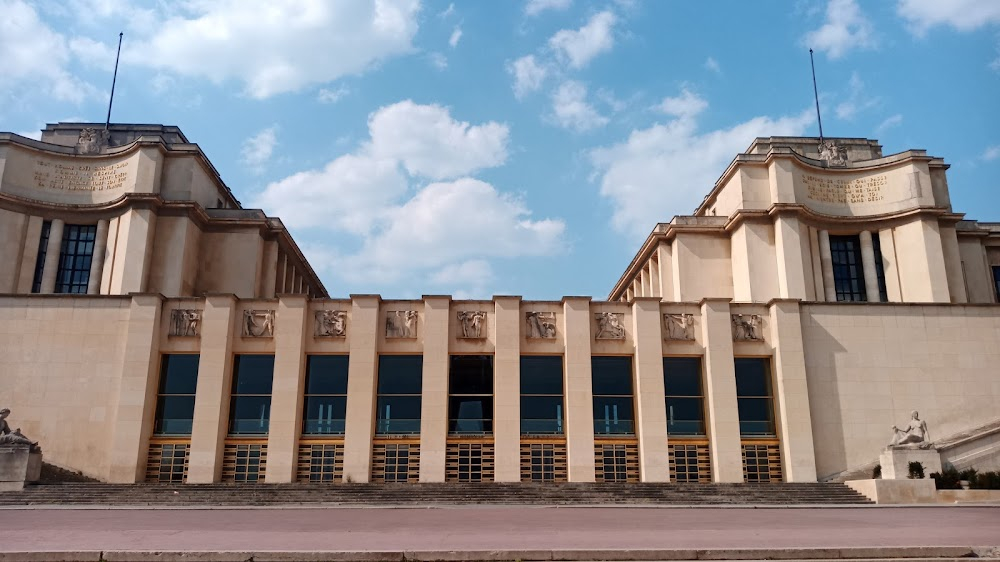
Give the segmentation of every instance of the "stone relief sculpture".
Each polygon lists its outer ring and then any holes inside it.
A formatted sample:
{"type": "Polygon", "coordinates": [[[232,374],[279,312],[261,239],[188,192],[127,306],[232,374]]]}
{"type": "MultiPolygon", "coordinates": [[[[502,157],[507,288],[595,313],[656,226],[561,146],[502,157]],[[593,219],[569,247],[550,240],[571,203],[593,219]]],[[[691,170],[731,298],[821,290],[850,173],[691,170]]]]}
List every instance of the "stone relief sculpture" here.
{"type": "Polygon", "coordinates": [[[824,141],[819,148],[819,159],[826,161],[829,166],[840,167],[845,167],[848,163],[848,157],[846,148],[838,145],[832,141],[824,141]]]}
{"type": "Polygon", "coordinates": [[[319,310],[314,312],[315,322],[314,337],[346,337],[346,311],[341,311],[319,310]]]}
{"type": "Polygon", "coordinates": [[[911,414],[911,418],[906,426],[902,428],[892,425],[893,437],[888,447],[918,448],[921,449],[933,448],[933,444],[930,441],[929,434],[926,422],[919,419],[918,411],[914,410],[911,414]]]}
{"type": "Polygon", "coordinates": [[[273,337],[274,318],[275,310],[244,310],[244,319],[242,327],[242,336],[247,337],[273,337]]]}
{"type": "Polygon", "coordinates": [[[532,339],[548,339],[555,338],[556,333],[555,320],[555,312],[526,312],[527,338],[532,339]]]}
{"type": "Polygon", "coordinates": [[[176,309],[171,310],[169,336],[174,336],[195,337],[199,336],[199,328],[201,317],[201,311],[194,309],[176,309]]]}
{"type": "Polygon", "coordinates": [[[98,154],[103,146],[107,145],[108,139],[108,132],[104,130],[100,130],[93,128],[84,128],[80,133],[76,147],[78,153],[83,155],[98,154]]]}
{"type": "Polygon", "coordinates": [[[688,314],[680,313],[665,313],[663,317],[666,339],[671,340],[685,340],[689,341],[694,340],[694,315],[689,313],[688,314]]]}
{"type": "Polygon", "coordinates": [[[461,337],[468,339],[480,339],[485,338],[485,332],[484,327],[487,313],[484,311],[458,311],[457,316],[461,326],[461,337]]]}
{"type": "Polygon", "coordinates": [[[760,315],[752,314],[753,315],[733,314],[731,316],[733,328],[733,341],[763,341],[763,337],[761,333],[761,328],[762,320],[760,315]]]}
{"type": "Polygon", "coordinates": [[[10,413],[10,409],[4,408],[0,410],[0,447],[6,446],[23,445],[29,446],[32,452],[42,452],[36,441],[32,441],[21,433],[20,428],[11,430],[7,418],[10,413]]]}
{"type": "Polygon", "coordinates": [[[602,312],[594,314],[598,327],[595,339],[623,340],[625,338],[624,319],[624,313],[602,312]]]}
{"type": "Polygon", "coordinates": [[[397,338],[412,339],[417,337],[417,323],[418,311],[408,310],[410,311],[388,311],[386,322],[386,338],[397,338]]]}

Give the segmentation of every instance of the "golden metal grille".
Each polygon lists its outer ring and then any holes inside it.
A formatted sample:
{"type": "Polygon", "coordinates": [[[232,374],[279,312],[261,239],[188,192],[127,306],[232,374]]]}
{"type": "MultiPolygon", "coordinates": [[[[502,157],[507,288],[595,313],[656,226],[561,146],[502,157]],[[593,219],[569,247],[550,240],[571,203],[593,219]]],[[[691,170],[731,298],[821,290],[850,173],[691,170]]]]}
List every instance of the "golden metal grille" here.
{"type": "Polygon", "coordinates": [[[342,481],[343,473],[343,463],[344,447],[342,442],[332,442],[328,443],[300,443],[298,449],[297,482],[323,482],[334,483],[342,481]]]}
{"type": "Polygon", "coordinates": [[[639,470],[638,447],[637,443],[595,443],[595,474],[597,482],[639,482],[639,470]]]}
{"type": "Polygon", "coordinates": [[[226,442],[224,448],[222,482],[256,483],[264,480],[266,472],[267,443],[226,442]]]}
{"type": "Polygon", "coordinates": [[[521,442],[521,480],[525,482],[568,482],[568,468],[566,446],[565,442],[553,443],[529,443],[521,442]]]}
{"type": "Polygon", "coordinates": [[[371,481],[377,483],[400,483],[417,482],[419,478],[419,443],[374,443],[373,448],[373,453],[371,481]]]}
{"type": "Polygon", "coordinates": [[[185,483],[188,471],[190,444],[186,442],[151,442],[148,449],[145,481],[150,482],[173,483],[185,483]]]}
{"type": "Polygon", "coordinates": [[[778,443],[751,443],[743,442],[742,447],[744,482],[782,482],[782,475],[780,449],[778,443]]]}
{"type": "Polygon", "coordinates": [[[494,447],[492,443],[474,442],[452,442],[447,444],[446,453],[446,482],[489,482],[494,480],[494,447]]]}
{"type": "Polygon", "coordinates": [[[668,443],[669,455],[669,470],[671,482],[692,482],[707,483],[712,481],[710,458],[710,450],[707,443],[694,443],[690,444],[676,443],[668,443]]]}

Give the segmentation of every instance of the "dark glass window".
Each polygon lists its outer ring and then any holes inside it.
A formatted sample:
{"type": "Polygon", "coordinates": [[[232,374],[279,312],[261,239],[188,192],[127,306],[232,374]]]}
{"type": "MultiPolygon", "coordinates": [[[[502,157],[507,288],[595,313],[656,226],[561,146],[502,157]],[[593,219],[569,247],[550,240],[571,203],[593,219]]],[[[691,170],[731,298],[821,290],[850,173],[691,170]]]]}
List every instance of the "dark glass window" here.
{"type": "Polygon", "coordinates": [[[878,232],[872,232],[872,238],[876,273],[878,284],[880,302],[888,302],[887,290],[884,269],[883,257],[881,247],[880,236],[878,232]]]}
{"type": "Polygon", "coordinates": [[[449,434],[486,434],[493,432],[493,355],[454,355],[450,357],[449,382],[449,434]]]}
{"type": "Polygon", "coordinates": [[[834,277],[834,282],[837,301],[867,301],[865,286],[859,236],[830,236],[830,243],[834,277]]]}
{"type": "Polygon", "coordinates": [[[564,433],[563,420],[563,356],[521,356],[520,361],[520,390],[521,394],[520,413],[521,434],[560,434],[564,433]]]}
{"type": "Polygon", "coordinates": [[[385,355],[379,357],[377,396],[377,420],[376,431],[378,435],[401,434],[418,434],[420,430],[422,378],[422,355],[385,355]]]}
{"type": "Polygon", "coordinates": [[[701,359],[697,357],[663,357],[663,364],[668,434],[676,436],[702,436],[706,434],[705,428],[704,401],[701,378],[701,359]]]}
{"type": "Polygon", "coordinates": [[[628,356],[594,356],[592,360],[592,380],[595,435],[630,435],[634,434],[632,357],[628,356]]]}
{"type": "Polygon", "coordinates": [[[735,358],[735,369],[739,419],[741,435],[745,437],[767,437],[776,435],[775,427],[770,367],[770,360],[766,358],[735,358]]]}
{"type": "Polygon", "coordinates": [[[345,427],[347,397],[348,355],[309,355],[307,359],[304,403],[303,408],[303,435],[340,435],[344,433],[345,427]]]}
{"type": "Polygon", "coordinates": [[[40,236],[35,270],[33,280],[32,289],[32,293],[39,293],[41,288],[41,283],[45,261],[47,253],[47,249],[51,226],[51,221],[45,220],[42,225],[40,236]]]}
{"type": "Polygon", "coordinates": [[[89,280],[91,264],[96,234],[96,225],[65,225],[64,229],[55,288],[55,293],[73,293],[86,294],[89,280]]]}
{"type": "Polygon", "coordinates": [[[162,355],[154,424],[154,433],[158,435],[191,435],[192,428],[199,360],[199,355],[191,354],[162,355]]]}
{"type": "Polygon", "coordinates": [[[1000,302],[1000,266],[992,266],[992,270],[994,281],[995,289],[997,297],[998,302],[1000,302]]]}
{"type": "Polygon", "coordinates": [[[273,375],[274,355],[236,355],[234,359],[231,397],[229,417],[229,433],[233,435],[259,435],[268,433],[273,375]]]}

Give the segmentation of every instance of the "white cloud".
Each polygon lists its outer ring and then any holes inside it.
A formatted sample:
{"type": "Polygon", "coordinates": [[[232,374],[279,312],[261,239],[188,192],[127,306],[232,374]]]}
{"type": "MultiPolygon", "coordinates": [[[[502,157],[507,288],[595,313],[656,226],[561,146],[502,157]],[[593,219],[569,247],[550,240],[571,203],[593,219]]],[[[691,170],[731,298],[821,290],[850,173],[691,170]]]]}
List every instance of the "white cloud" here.
{"type": "Polygon", "coordinates": [[[463,34],[461,27],[456,26],[453,31],[449,39],[449,43],[450,47],[455,48],[458,44],[463,34]]]}
{"type": "Polygon", "coordinates": [[[241,155],[241,162],[257,173],[262,172],[265,166],[272,156],[274,148],[277,144],[276,130],[277,126],[272,126],[261,131],[255,135],[245,140],[242,146],[241,155]]]}
{"type": "Polygon", "coordinates": [[[676,97],[666,97],[658,104],[654,108],[659,111],[668,115],[680,118],[693,118],[703,111],[708,107],[708,102],[702,98],[691,92],[686,88],[683,88],[681,94],[676,97]]]}
{"type": "Polygon", "coordinates": [[[553,116],[555,123],[561,127],[578,132],[584,132],[607,125],[609,119],[597,112],[595,108],[587,102],[587,89],[585,85],[576,81],[566,81],[552,94],[553,116]]]}
{"type": "Polygon", "coordinates": [[[400,161],[410,174],[435,179],[448,179],[472,173],[480,169],[498,166],[506,162],[510,128],[494,121],[473,126],[468,123],[452,119],[447,108],[436,105],[419,105],[407,100],[380,109],[371,115],[368,122],[371,139],[370,152],[378,159],[392,159],[400,161]]]}
{"type": "Polygon", "coordinates": [[[436,52],[430,52],[427,56],[429,62],[436,70],[441,71],[445,70],[448,66],[447,56],[446,58],[443,54],[436,52]]]}
{"type": "Polygon", "coordinates": [[[267,0],[222,0],[215,2],[195,2],[184,4],[162,22],[151,38],[127,51],[127,61],[183,75],[201,77],[219,83],[229,80],[244,82],[246,93],[255,98],[265,98],[281,93],[301,90],[309,85],[329,82],[346,75],[360,73],[379,61],[410,52],[412,40],[417,30],[418,0],[376,0],[372,2],[325,2],[309,0],[274,2],[267,0]]]}
{"type": "Polygon", "coordinates": [[[333,89],[321,88],[317,94],[317,100],[322,103],[327,103],[331,104],[339,101],[349,94],[349,89],[344,86],[339,86],[333,89]]]}
{"type": "Polygon", "coordinates": [[[1000,23],[1000,2],[992,0],[899,0],[897,4],[897,11],[900,16],[907,21],[909,29],[916,35],[921,36],[929,29],[938,25],[947,25],[959,31],[971,31],[986,25],[1000,23]]]}
{"type": "Polygon", "coordinates": [[[776,118],[761,116],[726,128],[703,132],[698,130],[697,121],[690,111],[664,124],[658,123],[644,129],[633,130],[626,141],[591,151],[590,158],[600,176],[600,193],[613,204],[612,226],[617,230],[637,239],[648,234],[656,223],[669,221],[673,215],[689,215],[713,185],[722,169],[757,136],[784,135],[801,135],[812,122],[812,113],[806,109],[799,115],[776,118]]]}
{"type": "Polygon", "coordinates": [[[450,3],[446,9],[438,13],[438,17],[442,19],[446,19],[455,14],[455,7],[454,3],[450,3]]]}
{"type": "Polygon", "coordinates": [[[991,161],[1000,158],[1000,144],[989,146],[983,153],[981,158],[985,161],[991,161]]]}
{"type": "Polygon", "coordinates": [[[848,84],[848,98],[836,105],[835,110],[835,114],[839,119],[849,121],[853,120],[857,114],[871,108],[878,106],[882,102],[879,97],[870,95],[866,91],[865,85],[857,72],[853,72],[848,84]]]}
{"type": "Polygon", "coordinates": [[[587,24],[577,30],[560,30],[549,39],[549,45],[562,58],[568,61],[570,66],[577,69],[585,67],[593,58],[602,53],[611,50],[614,44],[613,27],[617,20],[615,13],[608,11],[603,11],[591,17],[587,24]]]}
{"type": "Polygon", "coordinates": [[[571,4],[571,0],[529,0],[525,6],[525,14],[532,17],[537,16],[543,12],[548,10],[557,11],[562,11],[567,9],[571,4]]]}
{"type": "Polygon", "coordinates": [[[716,74],[722,74],[721,68],[718,62],[712,57],[708,57],[704,63],[704,67],[708,70],[716,74]]]}
{"type": "Polygon", "coordinates": [[[806,46],[816,50],[825,52],[830,59],[836,59],[845,55],[851,49],[870,49],[876,46],[873,28],[871,24],[861,11],[855,0],[829,0],[826,12],[826,20],[821,27],[806,34],[803,41],[806,46]]]}
{"type": "Polygon", "coordinates": [[[547,70],[537,62],[533,55],[527,55],[507,64],[507,70],[514,78],[513,90],[516,98],[521,99],[529,93],[538,90],[542,85],[547,75],[547,70]]]}
{"type": "Polygon", "coordinates": [[[903,116],[900,114],[894,114],[881,122],[875,129],[875,134],[880,135],[892,128],[901,125],[903,121],[903,116]]]}

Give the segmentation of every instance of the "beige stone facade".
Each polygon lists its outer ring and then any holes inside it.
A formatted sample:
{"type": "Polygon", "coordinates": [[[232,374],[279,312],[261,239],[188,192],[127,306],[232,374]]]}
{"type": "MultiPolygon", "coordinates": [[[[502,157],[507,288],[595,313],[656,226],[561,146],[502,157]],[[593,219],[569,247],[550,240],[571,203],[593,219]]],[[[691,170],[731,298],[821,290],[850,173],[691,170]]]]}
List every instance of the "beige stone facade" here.
{"type": "Polygon", "coordinates": [[[332,300],[278,220],[240,207],[201,153],[175,127],[115,126],[105,147],[80,146],[80,126],[52,125],[38,142],[0,132],[0,263],[8,264],[0,278],[0,405],[10,405],[17,425],[43,444],[46,461],[107,481],[252,482],[531,481],[815,481],[873,462],[892,436],[890,428],[918,409],[937,439],[962,433],[1000,419],[1000,312],[992,273],[1000,269],[1000,226],[966,221],[950,209],[943,161],[914,150],[884,158],[875,140],[836,139],[839,158],[817,152],[817,139],[759,138],[731,164],[695,214],[657,226],[606,301],[574,296],[548,302],[501,295],[487,301],[460,301],[436,294],[402,302],[365,294],[332,300]],[[41,242],[44,223],[51,241],[67,241],[68,228],[92,225],[93,254],[89,279],[64,282],[67,248],[41,242]],[[466,359],[488,370],[487,389],[460,390],[455,374],[466,359]],[[190,363],[187,391],[164,387],[165,365],[176,358],[190,363]],[[233,382],[252,360],[269,365],[265,390],[233,382]],[[391,361],[409,361],[418,386],[391,388],[391,361]],[[536,427],[526,416],[538,403],[555,404],[555,414],[536,427]],[[181,404],[188,425],[166,432],[170,404],[181,404]],[[535,388],[549,358],[557,368],[554,387],[535,388]],[[322,360],[337,374],[323,391],[317,383],[322,360]],[[405,404],[419,404],[418,419],[406,419],[405,404]],[[259,431],[240,431],[240,423],[258,423],[259,431]],[[694,372],[686,387],[674,375],[694,372]]]}

